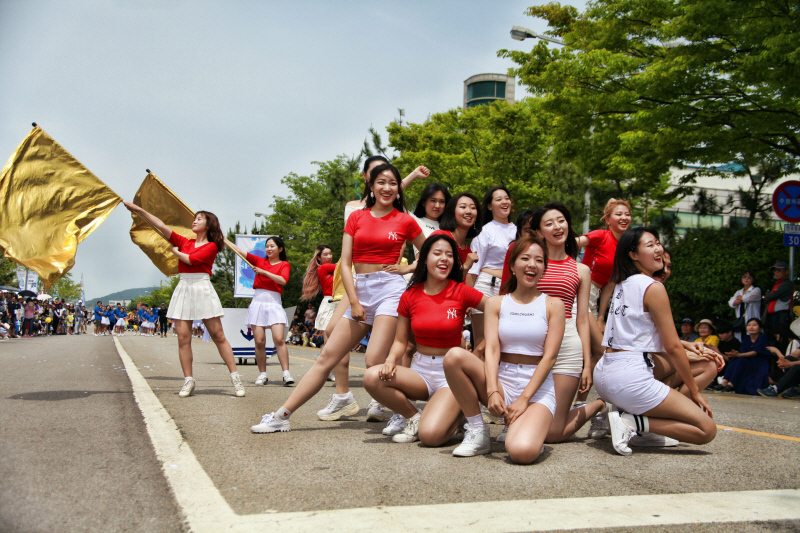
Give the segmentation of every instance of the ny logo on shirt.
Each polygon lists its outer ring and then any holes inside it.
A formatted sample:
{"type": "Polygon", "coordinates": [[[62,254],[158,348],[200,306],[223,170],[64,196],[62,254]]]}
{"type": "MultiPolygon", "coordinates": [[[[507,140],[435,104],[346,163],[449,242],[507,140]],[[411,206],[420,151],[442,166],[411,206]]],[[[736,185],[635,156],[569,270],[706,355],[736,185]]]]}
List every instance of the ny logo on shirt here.
{"type": "Polygon", "coordinates": [[[388,238],[391,240],[398,241],[399,239],[398,233],[396,232],[389,232],[388,234],[388,238]]]}
{"type": "Polygon", "coordinates": [[[457,319],[458,317],[458,311],[456,308],[452,308],[447,310],[447,318],[450,319],[457,319]]]}

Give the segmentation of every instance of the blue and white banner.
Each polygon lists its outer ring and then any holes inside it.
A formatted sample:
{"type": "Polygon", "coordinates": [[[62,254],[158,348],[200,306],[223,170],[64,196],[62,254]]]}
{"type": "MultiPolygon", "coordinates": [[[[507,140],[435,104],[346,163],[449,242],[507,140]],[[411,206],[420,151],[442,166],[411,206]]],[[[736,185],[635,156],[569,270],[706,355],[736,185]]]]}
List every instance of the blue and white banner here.
{"type": "MultiPolygon", "coordinates": [[[[255,355],[255,346],[252,332],[245,323],[248,308],[224,308],[224,315],[221,319],[221,323],[226,337],[232,348],[235,359],[254,359],[255,355]]],[[[275,348],[270,329],[266,327],[266,351],[267,355],[275,355],[275,348]]],[[[297,306],[289,307],[284,309],[287,317],[287,321],[291,321],[297,306]]],[[[203,338],[206,342],[210,342],[210,337],[206,331],[203,338]]],[[[285,335],[288,335],[289,330],[285,328],[285,335]]]]}
{"type": "MultiPolygon", "coordinates": [[[[255,272],[237,255],[235,259],[234,290],[234,297],[239,298],[252,298],[254,295],[253,283],[255,278],[255,272]]],[[[262,258],[266,258],[265,244],[270,235],[235,235],[235,244],[244,251],[262,258]]]]}

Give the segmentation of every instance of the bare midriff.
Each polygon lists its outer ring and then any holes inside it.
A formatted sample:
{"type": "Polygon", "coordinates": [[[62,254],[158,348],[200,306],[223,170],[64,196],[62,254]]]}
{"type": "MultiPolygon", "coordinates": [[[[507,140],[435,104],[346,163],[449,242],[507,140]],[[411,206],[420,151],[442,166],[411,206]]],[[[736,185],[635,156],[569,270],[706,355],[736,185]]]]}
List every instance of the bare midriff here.
{"type": "Polygon", "coordinates": [[[511,364],[536,365],[540,364],[543,356],[534,356],[519,354],[501,353],[500,361],[511,364]]]}

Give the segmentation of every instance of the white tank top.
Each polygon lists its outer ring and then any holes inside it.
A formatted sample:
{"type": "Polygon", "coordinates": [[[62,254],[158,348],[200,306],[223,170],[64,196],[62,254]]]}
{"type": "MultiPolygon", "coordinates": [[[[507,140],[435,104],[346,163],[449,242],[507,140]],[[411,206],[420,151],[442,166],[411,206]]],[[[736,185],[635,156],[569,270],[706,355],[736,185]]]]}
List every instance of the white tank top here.
{"type": "Polygon", "coordinates": [[[665,352],[664,346],[654,323],[651,318],[650,313],[644,311],[644,305],[643,298],[648,287],[657,281],[647,276],[642,274],[635,274],[616,286],[609,304],[608,319],[602,345],[613,349],[638,352],[665,352]]]}
{"type": "Polygon", "coordinates": [[[344,219],[345,223],[346,223],[350,215],[355,212],[364,208],[360,207],[355,207],[346,205],[345,207],[344,214],[344,219]]]}
{"type": "Polygon", "coordinates": [[[522,304],[515,302],[509,293],[503,297],[499,316],[498,333],[500,345],[500,351],[504,353],[534,356],[542,356],[548,327],[546,303],[547,295],[542,294],[532,302],[528,304],[522,304]]]}

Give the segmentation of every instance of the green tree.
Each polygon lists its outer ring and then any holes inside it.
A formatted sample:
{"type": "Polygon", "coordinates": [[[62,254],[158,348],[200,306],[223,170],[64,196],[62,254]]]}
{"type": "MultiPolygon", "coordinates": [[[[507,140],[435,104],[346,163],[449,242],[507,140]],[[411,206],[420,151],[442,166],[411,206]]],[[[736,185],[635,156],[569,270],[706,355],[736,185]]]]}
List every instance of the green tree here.
{"type": "Polygon", "coordinates": [[[787,250],[783,245],[782,232],[755,226],[746,228],[696,229],[689,230],[685,236],[671,245],[672,261],[672,274],[665,285],[669,293],[675,321],[688,317],[698,320],[702,318],[733,320],[733,311],[728,305],[728,301],[740,287],[741,274],[747,269],[755,273],[757,285],[765,292],[772,287],[772,278],[769,268],[778,260],[786,260],[787,250]]]}
{"type": "Polygon", "coordinates": [[[137,304],[140,303],[147,305],[150,307],[159,307],[164,302],[168,308],[169,307],[170,299],[179,280],[179,276],[174,276],[161,281],[159,288],[152,291],[149,295],[138,297],[132,300],[127,307],[127,309],[132,311],[137,309],[137,304]]]}
{"type": "MultiPolygon", "coordinates": [[[[67,301],[72,301],[81,298],[81,285],[73,280],[71,273],[67,272],[52,285],[47,293],[55,298],[64,299],[67,301]]],[[[39,292],[44,291],[44,284],[40,279],[37,284],[37,288],[39,292]]]]}
{"type": "Polygon", "coordinates": [[[16,264],[8,259],[0,255],[0,285],[17,286],[16,273],[16,264]]]}
{"type": "MultiPolygon", "coordinates": [[[[499,50],[499,55],[512,59],[519,67],[512,70],[529,90],[541,98],[543,108],[555,116],[553,133],[556,149],[567,155],[572,154],[582,171],[609,184],[615,179],[643,187],[664,180],[670,166],[682,166],[686,161],[710,165],[746,158],[759,163],[775,157],[800,158],[800,80],[797,75],[800,58],[797,35],[800,12],[795,4],[777,0],[722,3],[710,0],[655,0],[641,3],[628,0],[601,0],[589,4],[585,12],[555,3],[529,8],[528,15],[547,20],[551,33],[567,42],[564,48],[550,49],[541,41],[529,52],[499,50]]],[[[680,187],[669,195],[683,194],[688,190],[680,187]]],[[[691,185],[691,175],[682,185],[691,185]]]]}

